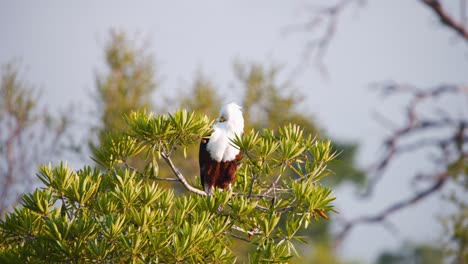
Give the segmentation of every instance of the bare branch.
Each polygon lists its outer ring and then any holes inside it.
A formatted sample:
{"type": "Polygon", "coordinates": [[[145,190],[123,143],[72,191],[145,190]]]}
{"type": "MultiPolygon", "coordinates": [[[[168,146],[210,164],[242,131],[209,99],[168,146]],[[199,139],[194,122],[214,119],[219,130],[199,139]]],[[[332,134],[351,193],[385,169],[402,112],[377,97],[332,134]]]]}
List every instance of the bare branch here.
{"type": "Polygon", "coordinates": [[[386,169],[395,156],[404,152],[412,151],[424,147],[434,147],[439,149],[454,142],[453,138],[436,139],[432,138],[414,143],[410,143],[403,145],[400,144],[404,139],[417,133],[421,133],[425,131],[432,131],[449,128],[457,132],[460,125],[468,126],[468,119],[457,119],[446,116],[433,118],[424,118],[418,115],[417,110],[420,105],[428,100],[433,100],[447,94],[458,94],[463,95],[468,94],[468,87],[464,86],[448,85],[443,85],[428,89],[419,89],[411,85],[391,83],[381,85],[382,94],[386,96],[398,93],[409,93],[412,97],[407,107],[406,116],[406,124],[395,130],[384,142],[384,153],[381,159],[380,159],[367,170],[370,177],[370,182],[364,196],[369,196],[372,192],[373,188],[382,177],[386,169]]]}
{"type": "Polygon", "coordinates": [[[150,179],[165,181],[180,181],[180,179],[178,178],[165,178],[153,177],[150,179]]]}
{"type": "MultiPolygon", "coordinates": [[[[423,3],[431,9],[439,18],[442,24],[453,30],[457,33],[466,41],[468,41],[468,31],[465,24],[464,23],[464,15],[461,19],[463,20],[461,22],[457,22],[447,11],[442,5],[439,0],[422,0],[422,4],[423,3]]],[[[464,6],[463,1],[462,2],[461,6],[464,6]]]]}
{"type": "Polygon", "coordinates": [[[247,238],[243,237],[229,232],[224,232],[227,234],[228,234],[233,237],[240,240],[247,242],[252,242],[247,238]]]}
{"type": "Polygon", "coordinates": [[[386,220],[390,215],[413,205],[441,189],[449,179],[454,178],[459,172],[453,167],[460,162],[465,162],[468,157],[466,150],[468,143],[468,120],[467,116],[454,117],[447,114],[432,116],[425,116],[418,112],[420,105],[428,102],[432,103],[441,97],[449,94],[459,96],[468,96],[467,86],[443,85],[428,89],[419,89],[413,86],[391,83],[383,86],[383,95],[389,95],[397,93],[408,93],[412,96],[407,106],[405,117],[405,123],[394,131],[384,142],[384,154],[369,171],[372,177],[367,194],[368,196],[376,184],[382,177],[389,164],[399,155],[429,147],[436,150],[439,167],[438,172],[425,175],[417,172],[412,181],[429,180],[429,186],[406,199],[402,199],[392,204],[377,214],[359,217],[354,220],[345,222],[342,229],[338,234],[335,246],[339,245],[356,225],[377,223],[386,224],[386,220]],[[440,130],[445,131],[443,135],[434,133],[421,139],[412,137],[429,132],[436,132],[440,130]]]}
{"type": "Polygon", "coordinates": [[[161,155],[166,162],[170,167],[173,172],[186,188],[190,191],[200,195],[205,196],[207,195],[207,193],[192,186],[187,182],[185,178],[179,170],[175,166],[170,158],[167,154],[163,152],[161,155]]]}
{"type": "MultiPolygon", "coordinates": [[[[131,171],[136,173],[137,174],[142,177],[148,177],[146,176],[135,168],[126,162],[124,161],[123,163],[126,168],[131,170],[131,171]]],[[[166,178],[154,177],[150,176],[150,179],[154,180],[169,181],[179,181],[180,183],[180,179],[178,178],[166,178]]]]}
{"type": "Polygon", "coordinates": [[[387,217],[396,212],[404,209],[416,203],[439,190],[446,182],[449,178],[451,176],[449,172],[445,171],[437,175],[437,181],[428,188],[424,190],[417,193],[409,198],[402,200],[391,205],[379,213],[375,215],[368,216],[364,216],[351,221],[347,222],[344,227],[338,235],[335,242],[335,246],[339,246],[344,239],[352,229],[356,226],[361,224],[378,223],[384,223],[384,221],[387,217]]]}

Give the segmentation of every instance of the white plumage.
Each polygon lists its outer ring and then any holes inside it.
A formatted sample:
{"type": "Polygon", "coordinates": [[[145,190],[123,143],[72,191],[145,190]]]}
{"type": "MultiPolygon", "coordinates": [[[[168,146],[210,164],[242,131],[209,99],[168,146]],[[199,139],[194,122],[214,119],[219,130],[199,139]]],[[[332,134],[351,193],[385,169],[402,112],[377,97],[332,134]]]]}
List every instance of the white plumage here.
{"type": "Polygon", "coordinates": [[[235,138],[235,134],[240,136],[243,133],[244,121],[242,114],[241,107],[234,103],[229,103],[221,108],[219,115],[218,122],[213,127],[214,131],[207,145],[207,151],[209,152],[212,159],[218,162],[231,161],[235,159],[237,154],[239,154],[239,149],[233,146],[232,145],[231,140],[235,138]]]}

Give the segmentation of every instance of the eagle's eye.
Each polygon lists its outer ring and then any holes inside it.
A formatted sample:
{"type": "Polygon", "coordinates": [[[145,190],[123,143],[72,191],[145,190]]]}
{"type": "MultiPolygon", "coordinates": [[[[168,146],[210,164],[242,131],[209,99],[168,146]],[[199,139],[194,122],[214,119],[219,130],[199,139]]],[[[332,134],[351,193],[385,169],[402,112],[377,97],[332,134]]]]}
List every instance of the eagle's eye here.
{"type": "Polygon", "coordinates": [[[221,116],[219,119],[219,122],[224,122],[227,120],[223,117],[225,116],[221,116]]]}

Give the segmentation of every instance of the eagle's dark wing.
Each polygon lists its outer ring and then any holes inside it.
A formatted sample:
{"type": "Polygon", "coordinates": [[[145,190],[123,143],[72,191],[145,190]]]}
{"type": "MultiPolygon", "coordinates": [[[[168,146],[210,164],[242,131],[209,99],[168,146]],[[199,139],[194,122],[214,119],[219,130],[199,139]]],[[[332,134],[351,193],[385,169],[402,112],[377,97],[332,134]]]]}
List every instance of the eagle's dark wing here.
{"type": "Polygon", "coordinates": [[[209,138],[202,138],[202,139],[200,143],[199,153],[199,157],[200,177],[202,186],[205,190],[206,193],[209,189],[207,187],[213,183],[212,175],[209,175],[212,161],[209,153],[207,149],[207,145],[209,141],[209,138]]]}

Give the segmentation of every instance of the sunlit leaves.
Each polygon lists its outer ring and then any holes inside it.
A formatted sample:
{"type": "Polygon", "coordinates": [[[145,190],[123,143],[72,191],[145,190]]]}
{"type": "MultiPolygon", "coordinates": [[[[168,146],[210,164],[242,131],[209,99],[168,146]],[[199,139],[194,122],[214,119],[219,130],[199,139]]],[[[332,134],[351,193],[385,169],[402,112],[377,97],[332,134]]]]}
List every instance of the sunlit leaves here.
{"type": "Polygon", "coordinates": [[[197,222],[193,222],[191,223],[187,221],[178,226],[173,237],[172,245],[174,249],[174,261],[179,262],[185,260],[192,260],[189,262],[198,262],[203,261],[202,255],[200,257],[200,252],[203,246],[210,242],[206,240],[212,236],[209,233],[209,229],[205,228],[209,220],[208,215],[204,214],[200,217],[199,217],[197,222]]]}
{"type": "Polygon", "coordinates": [[[255,147],[258,143],[259,141],[258,137],[259,133],[253,130],[252,130],[248,133],[246,133],[242,136],[236,135],[236,136],[232,143],[237,146],[244,152],[249,153],[251,149],[255,147]]]}
{"type": "Polygon", "coordinates": [[[100,183],[100,177],[94,177],[96,178],[89,177],[86,175],[82,175],[76,174],[71,177],[75,178],[71,181],[70,187],[65,190],[65,194],[69,199],[72,203],[76,203],[80,206],[84,206],[89,200],[95,196],[98,191],[100,183]]]}
{"type": "Polygon", "coordinates": [[[253,201],[243,196],[235,196],[231,198],[231,203],[230,201],[229,205],[232,210],[232,215],[237,216],[235,217],[240,217],[248,215],[251,215],[252,211],[256,208],[258,202],[257,201],[253,201]]]}
{"type": "Polygon", "coordinates": [[[321,185],[312,185],[307,182],[295,182],[292,186],[293,191],[296,198],[300,207],[295,209],[303,208],[307,209],[307,211],[315,216],[317,216],[316,210],[323,210],[328,211],[333,209],[329,204],[336,198],[331,195],[331,189],[322,187],[321,185]]]}
{"type": "Polygon", "coordinates": [[[210,129],[208,128],[210,123],[208,117],[204,116],[197,115],[193,112],[187,112],[185,109],[177,111],[174,115],[169,115],[170,124],[179,136],[175,139],[177,139],[181,145],[187,145],[194,142],[192,141],[200,136],[205,136],[209,134],[210,129]]]}
{"type": "Polygon", "coordinates": [[[266,218],[260,219],[259,223],[259,227],[264,233],[265,238],[270,238],[272,234],[275,230],[276,225],[278,224],[281,216],[279,214],[275,213],[271,213],[266,216],[266,218]]]}
{"type": "Polygon", "coordinates": [[[53,194],[50,189],[41,190],[37,188],[32,194],[28,194],[24,195],[22,203],[24,207],[30,210],[35,214],[42,216],[47,216],[51,209],[55,201],[53,194]]]}
{"type": "Polygon", "coordinates": [[[115,216],[110,215],[105,217],[105,219],[101,224],[100,222],[102,229],[102,235],[106,237],[107,239],[111,240],[115,239],[119,236],[122,235],[123,230],[127,227],[125,225],[126,221],[126,217],[124,215],[116,216],[115,216]]]}
{"type": "Polygon", "coordinates": [[[199,205],[202,209],[213,213],[217,211],[221,208],[225,206],[230,200],[232,195],[232,191],[228,191],[224,192],[220,192],[216,193],[216,195],[205,197],[201,197],[198,199],[199,205]]]}
{"type": "Polygon", "coordinates": [[[27,234],[31,237],[38,233],[40,228],[42,224],[41,217],[33,212],[29,209],[22,207],[24,208],[15,208],[14,212],[10,214],[6,215],[5,219],[2,223],[2,230],[7,238],[11,235],[20,233],[23,234],[27,234]]]}
{"type": "Polygon", "coordinates": [[[70,239],[69,238],[69,234],[71,229],[72,223],[73,222],[65,221],[67,220],[59,217],[55,217],[52,219],[47,219],[45,222],[46,226],[45,231],[45,235],[54,242],[62,244],[64,240],[70,239]]]}
{"type": "Polygon", "coordinates": [[[94,155],[95,155],[92,159],[102,166],[109,169],[113,168],[117,164],[124,162],[129,158],[134,156],[141,152],[145,147],[145,146],[132,137],[127,135],[121,135],[109,134],[107,138],[102,143],[103,146],[99,149],[94,150],[94,155]]]}
{"type": "Polygon", "coordinates": [[[171,128],[169,120],[165,116],[161,115],[154,117],[152,113],[148,114],[144,111],[137,112],[133,112],[128,116],[126,118],[127,123],[132,131],[137,134],[139,138],[149,143],[157,144],[161,140],[165,140],[165,137],[171,132],[171,128]]]}
{"type": "Polygon", "coordinates": [[[193,112],[188,112],[185,110],[180,110],[167,116],[161,115],[153,118],[152,114],[147,115],[145,111],[136,112],[132,112],[126,119],[132,134],[135,138],[148,144],[149,145],[155,145],[159,148],[157,149],[160,153],[162,147],[168,150],[177,145],[187,146],[196,142],[202,137],[208,136],[211,132],[210,127],[211,123],[208,118],[204,115],[197,114],[193,112]]]}
{"type": "Polygon", "coordinates": [[[47,166],[41,166],[39,169],[38,177],[46,186],[54,188],[57,192],[62,193],[69,187],[72,181],[72,170],[70,170],[66,164],[62,163],[60,165],[52,169],[51,164],[47,166]]]}
{"type": "Polygon", "coordinates": [[[100,261],[104,261],[107,257],[113,250],[114,249],[114,245],[110,244],[104,239],[95,239],[93,240],[88,240],[87,243],[88,244],[87,251],[92,258],[97,260],[100,261]]]}
{"type": "MultiPolygon", "coordinates": [[[[177,148],[181,148],[186,158],[188,146],[199,142],[201,138],[211,134],[211,127],[212,123],[207,116],[184,110],[177,111],[173,114],[153,116],[153,113],[148,114],[144,111],[133,112],[126,116],[126,120],[130,130],[129,134],[131,138],[146,147],[146,159],[150,161],[145,167],[144,174],[150,178],[156,178],[159,174],[159,166],[158,161],[163,156],[170,157],[177,148]]],[[[95,159],[101,164],[115,166],[118,161],[111,152],[102,154],[97,150],[95,159]],[[105,157],[109,157],[107,163],[105,157]],[[100,156],[104,156],[103,160],[100,156]]]]}
{"type": "Polygon", "coordinates": [[[278,148],[279,148],[280,144],[276,139],[274,135],[273,131],[268,130],[264,130],[264,131],[261,144],[259,146],[259,155],[262,159],[266,159],[274,154],[278,148]]]}

